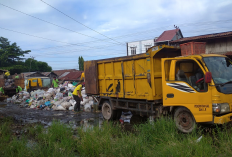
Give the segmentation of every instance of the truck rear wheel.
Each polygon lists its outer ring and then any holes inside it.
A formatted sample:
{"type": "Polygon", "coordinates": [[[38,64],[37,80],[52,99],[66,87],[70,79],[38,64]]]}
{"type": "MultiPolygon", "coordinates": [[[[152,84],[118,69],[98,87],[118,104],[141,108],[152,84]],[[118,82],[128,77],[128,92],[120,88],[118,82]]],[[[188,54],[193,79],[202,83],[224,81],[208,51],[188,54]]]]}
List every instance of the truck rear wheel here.
{"type": "Polygon", "coordinates": [[[112,106],[111,106],[109,101],[104,101],[102,105],[102,114],[104,118],[104,119],[109,120],[114,120],[116,116],[117,112],[117,111],[112,109],[112,106]]]}
{"type": "Polygon", "coordinates": [[[195,128],[196,124],[195,120],[192,114],[187,108],[183,107],[180,107],[175,110],[174,119],[176,126],[180,131],[184,133],[188,133],[193,132],[191,131],[195,128]]]}

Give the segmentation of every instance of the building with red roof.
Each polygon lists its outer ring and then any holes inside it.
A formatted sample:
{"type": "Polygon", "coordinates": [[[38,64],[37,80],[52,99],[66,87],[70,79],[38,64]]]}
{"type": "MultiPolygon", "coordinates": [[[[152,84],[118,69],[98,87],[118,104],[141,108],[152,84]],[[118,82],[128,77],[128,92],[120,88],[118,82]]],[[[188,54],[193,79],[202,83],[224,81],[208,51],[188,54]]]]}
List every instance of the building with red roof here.
{"type": "Polygon", "coordinates": [[[154,46],[161,45],[166,44],[164,45],[169,45],[171,41],[174,41],[183,38],[183,37],[182,33],[180,29],[174,29],[172,30],[168,30],[163,32],[159,37],[155,37],[152,39],[138,41],[130,42],[127,43],[127,56],[134,55],[142,53],[145,53],[149,48],[154,46]]]}
{"type": "Polygon", "coordinates": [[[164,44],[169,45],[171,41],[173,41],[183,38],[183,37],[182,33],[180,29],[174,29],[172,30],[168,30],[163,32],[155,41],[155,46],[159,45],[163,45],[164,44]]]}

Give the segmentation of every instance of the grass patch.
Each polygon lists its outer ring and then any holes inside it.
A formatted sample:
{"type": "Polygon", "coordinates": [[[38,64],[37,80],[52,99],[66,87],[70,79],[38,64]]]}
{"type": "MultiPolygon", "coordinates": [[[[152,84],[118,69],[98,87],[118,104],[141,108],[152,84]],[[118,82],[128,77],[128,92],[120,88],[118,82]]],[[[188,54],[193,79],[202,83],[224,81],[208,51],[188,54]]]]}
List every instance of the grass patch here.
{"type": "Polygon", "coordinates": [[[97,126],[90,129],[86,129],[78,128],[77,132],[77,136],[73,136],[74,132],[71,128],[55,120],[48,129],[44,129],[42,125],[30,126],[27,132],[20,135],[20,137],[12,133],[11,126],[13,124],[12,120],[1,121],[0,134],[0,156],[102,156],[100,157],[109,156],[155,156],[210,156],[232,156],[232,143],[231,128],[219,127],[213,129],[211,133],[203,133],[201,129],[195,130],[190,134],[184,134],[179,132],[176,128],[173,120],[166,118],[162,118],[151,124],[149,122],[135,126],[133,128],[133,132],[123,131],[122,125],[105,122],[101,128],[97,126]],[[199,143],[195,141],[201,136],[203,136],[199,143]]]}

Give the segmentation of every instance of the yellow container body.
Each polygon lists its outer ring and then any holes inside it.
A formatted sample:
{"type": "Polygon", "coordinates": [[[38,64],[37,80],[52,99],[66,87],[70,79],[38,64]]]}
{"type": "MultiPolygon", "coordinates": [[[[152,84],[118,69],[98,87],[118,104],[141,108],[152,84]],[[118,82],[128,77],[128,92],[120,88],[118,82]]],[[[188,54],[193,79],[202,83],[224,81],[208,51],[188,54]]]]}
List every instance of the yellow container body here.
{"type": "Polygon", "coordinates": [[[85,62],[85,75],[86,89],[87,93],[91,93],[93,90],[98,91],[93,94],[97,94],[101,96],[116,97],[120,98],[137,99],[145,99],[151,101],[162,99],[162,82],[161,59],[162,55],[156,55],[164,48],[173,52],[170,56],[174,57],[180,55],[180,50],[176,48],[169,46],[162,45],[164,46],[154,47],[156,48],[151,48],[145,53],[137,55],[131,56],[122,57],[110,59],[100,60],[94,62],[90,61],[85,62]],[[90,72],[92,67],[96,66],[95,70],[98,78],[93,78],[94,74],[90,72]],[[96,79],[96,83],[90,82],[96,79]],[[86,87],[90,85],[92,87],[86,87]]]}

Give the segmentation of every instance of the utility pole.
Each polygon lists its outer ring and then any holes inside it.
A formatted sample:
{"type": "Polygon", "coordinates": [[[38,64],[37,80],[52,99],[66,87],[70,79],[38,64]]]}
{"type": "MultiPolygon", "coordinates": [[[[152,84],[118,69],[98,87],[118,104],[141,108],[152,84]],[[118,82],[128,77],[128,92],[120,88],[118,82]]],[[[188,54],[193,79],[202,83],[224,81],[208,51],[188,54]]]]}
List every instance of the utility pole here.
{"type": "Polygon", "coordinates": [[[30,55],[31,59],[33,59],[31,60],[30,61],[30,66],[29,71],[30,73],[31,65],[32,60],[34,60],[35,57],[31,56],[30,55]]]}

